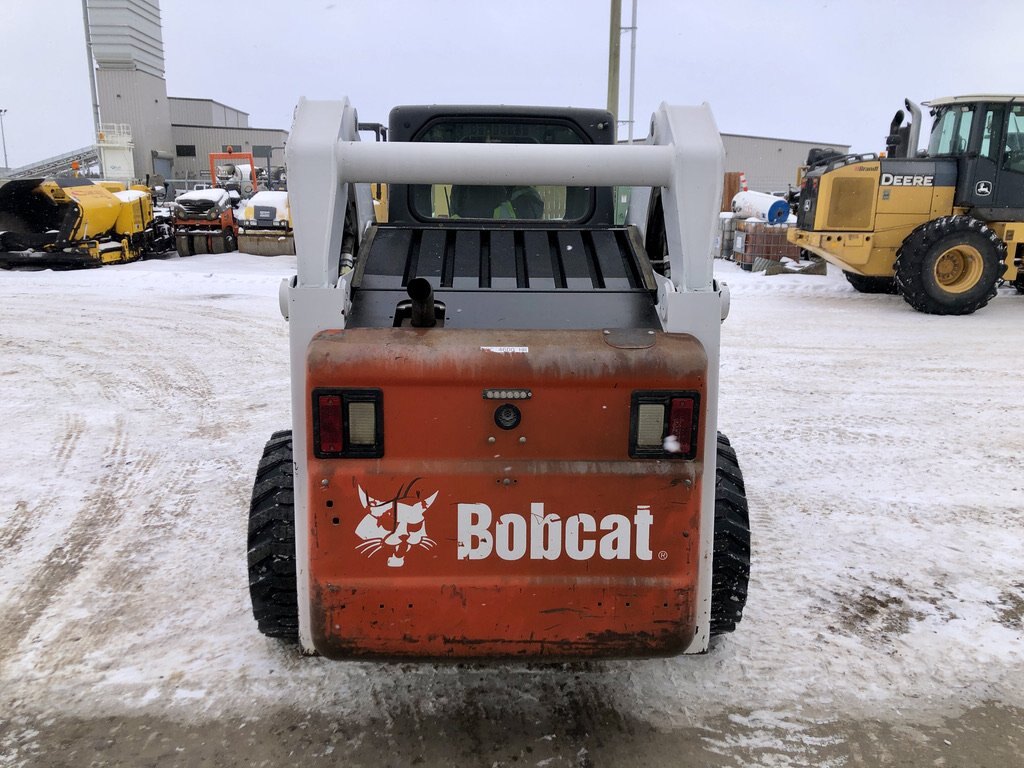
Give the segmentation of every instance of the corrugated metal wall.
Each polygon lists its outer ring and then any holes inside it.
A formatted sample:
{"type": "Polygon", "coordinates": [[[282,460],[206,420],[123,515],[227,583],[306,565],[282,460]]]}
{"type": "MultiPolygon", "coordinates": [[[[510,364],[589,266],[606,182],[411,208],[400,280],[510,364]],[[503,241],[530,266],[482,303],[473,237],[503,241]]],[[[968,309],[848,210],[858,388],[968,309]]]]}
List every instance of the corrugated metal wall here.
{"type": "MultiPolygon", "coordinates": [[[[230,128],[178,125],[173,125],[172,129],[175,147],[182,145],[195,147],[196,157],[176,156],[174,160],[174,178],[209,179],[209,154],[213,152],[221,152],[223,146],[230,145],[238,152],[251,152],[254,146],[267,146],[279,148],[272,151],[271,167],[284,167],[284,152],[282,148],[288,136],[287,131],[274,129],[246,128],[230,128]]],[[[266,167],[266,159],[257,157],[255,162],[261,167],[266,167]]]]}
{"type": "Polygon", "coordinates": [[[236,109],[209,99],[195,99],[176,97],[169,97],[171,122],[176,125],[207,126],[219,127],[244,128],[248,127],[248,113],[236,109]]]}
{"type": "Polygon", "coordinates": [[[813,147],[827,147],[843,153],[849,153],[849,145],[844,145],[726,134],[721,134],[726,153],[725,170],[729,172],[743,172],[746,176],[749,189],[762,192],[787,191],[791,185],[795,185],[797,168],[805,164],[808,152],[813,147]]]}
{"type": "Polygon", "coordinates": [[[166,85],[163,79],[140,70],[107,69],[99,68],[96,73],[101,116],[104,123],[126,123],[131,125],[134,145],[133,155],[136,177],[141,178],[154,171],[153,151],[174,153],[166,85]]]}
{"type": "Polygon", "coordinates": [[[209,108],[210,101],[169,97],[171,124],[196,125],[210,125],[211,116],[209,108]]]}
{"type": "Polygon", "coordinates": [[[107,68],[132,70],[138,69],[151,75],[162,77],[164,73],[164,64],[160,12],[157,0],[88,0],[89,31],[93,47],[93,55],[100,68],[107,68]]]}

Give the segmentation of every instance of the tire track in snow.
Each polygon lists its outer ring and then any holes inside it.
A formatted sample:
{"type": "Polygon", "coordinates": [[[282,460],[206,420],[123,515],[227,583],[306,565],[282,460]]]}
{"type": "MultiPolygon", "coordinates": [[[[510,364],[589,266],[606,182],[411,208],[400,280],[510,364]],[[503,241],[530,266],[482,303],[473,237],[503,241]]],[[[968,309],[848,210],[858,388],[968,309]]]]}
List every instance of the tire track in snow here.
{"type": "Polygon", "coordinates": [[[124,418],[119,416],[112,441],[105,453],[95,487],[83,501],[83,508],[70,524],[62,543],[53,548],[27,581],[25,589],[17,596],[13,605],[0,619],[0,666],[4,665],[16,652],[20,643],[28,636],[36,623],[62,591],[70,586],[112,529],[117,526],[125,512],[125,500],[131,498],[135,488],[130,467],[126,471],[126,426],[124,418]]]}
{"type": "MultiPolygon", "coordinates": [[[[133,509],[131,497],[127,496],[122,500],[126,513],[121,519],[116,531],[112,530],[106,540],[102,558],[87,579],[82,574],[83,586],[92,595],[90,615],[74,622],[75,642],[55,642],[35,664],[38,670],[56,670],[79,663],[84,657],[121,644],[133,633],[138,639],[126,641],[138,645],[138,657],[148,653],[154,638],[148,630],[155,615],[165,615],[179,610],[178,601],[189,602],[180,594],[168,595],[159,585],[170,576],[160,560],[168,539],[176,534],[179,525],[190,520],[198,495],[191,482],[200,461],[183,462],[172,460],[170,452],[147,454],[128,466],[139,489],[161,486],[161,495],[143,508],[133,509]]],[[[183,569],[192,568],[190,564],[180,564],[183,569]]]]}
{"type": "Polygon", "coordinates": [[[63,438],[59,440],[55,455],[55,461],[57,465],[57,472],[63,474],[82,436],[86,426],[85,420],[79,414],[64,414],[64,433],[63,438]]]}
{"type": "Polygon", "coordinates": [[[10,556],[16,554],[23,540],[27,535],[38,524],[40,509],[36,506],[30,509],[27,502],[19,499],[16,503],[10,523],[0,528],[0,566],[2,566],[10,556]]]}

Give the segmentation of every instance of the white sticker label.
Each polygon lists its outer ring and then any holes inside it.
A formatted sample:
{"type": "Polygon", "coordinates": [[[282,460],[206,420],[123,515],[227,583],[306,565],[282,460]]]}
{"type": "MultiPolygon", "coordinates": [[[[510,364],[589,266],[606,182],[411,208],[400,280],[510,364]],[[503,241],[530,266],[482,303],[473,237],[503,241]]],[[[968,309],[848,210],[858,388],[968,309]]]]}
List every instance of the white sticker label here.
{"type": "Polygon", "coordinates": [[[501,354],[528,354],[529,350],[529,347],[513,346],[482,346],[480,350],[501,354]]]}

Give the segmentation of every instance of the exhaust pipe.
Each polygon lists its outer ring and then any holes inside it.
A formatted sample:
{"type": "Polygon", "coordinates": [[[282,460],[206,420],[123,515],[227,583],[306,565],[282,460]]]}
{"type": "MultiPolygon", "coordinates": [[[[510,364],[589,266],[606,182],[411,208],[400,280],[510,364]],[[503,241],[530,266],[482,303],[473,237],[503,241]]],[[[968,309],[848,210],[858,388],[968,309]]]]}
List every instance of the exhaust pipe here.
{"type": "Polygon", "coordinates": [[[903,125],[905,114],[902,110],[898,110],[891,121],[889,133],[886,139],[886,153],[888,157],[902,157],[905,149],[904,145],[906,129],[903,125]]]}
{"type": "Polygon", "coordinates": [[[432,287],[429,281],[420,277],[411,279],[407,286],[407,292],[412,302],[411,311],[411,326],[419,328],[427,328],[436,326],[436,313],[432,287]]]}
{"type": "Polygon", "coordinates": [[[911,116],[910,128],[907,143],[907,157],[913,158],[918,156],[919,146],[919,140],[922,116],[921,108],[909,99],[905,99],[905,106],[911,116]]]}

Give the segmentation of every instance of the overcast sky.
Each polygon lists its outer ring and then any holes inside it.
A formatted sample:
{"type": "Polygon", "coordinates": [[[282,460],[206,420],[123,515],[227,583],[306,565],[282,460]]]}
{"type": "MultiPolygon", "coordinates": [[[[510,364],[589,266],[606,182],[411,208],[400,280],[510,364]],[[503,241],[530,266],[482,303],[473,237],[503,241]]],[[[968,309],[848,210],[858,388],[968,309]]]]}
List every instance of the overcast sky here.
{"type": "MultiPolygon", "coordinates": [[[[599,106],[606,105],[610,3],[601,0],[161,0],[168,96],[211,98],[248,112],[253,127],[288,128],[298,96],[327,99],[348,95],[364,121],[386,121],[389,107],[402,103],[488,103],[599,106]]],[[[849,144],[857,151],[881,150],[889,122],[905,95],[915,99],[975,92],[1024,92],[1024,49],[1002,33],[1024,28],[1024,3],[1017,0],[730,0],[639,0],[635,93],[636,136],[646,135],[649,116],[661,101],[685,104],[709,101],[722,132],[849,144]]],[[[5,59],[0,71],[0,99],[10,165],[14,167],[89,144],[93,133],[80,0],[0,0],[5,59]]],[[[629,36],[622,34],[621,119],[628,113],[629,36]]],[[[624,26],[628,26],[632,0],[622,0],[624,26]]]]}

